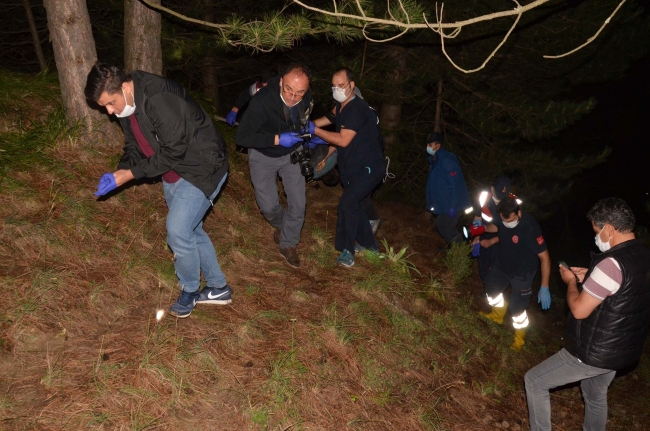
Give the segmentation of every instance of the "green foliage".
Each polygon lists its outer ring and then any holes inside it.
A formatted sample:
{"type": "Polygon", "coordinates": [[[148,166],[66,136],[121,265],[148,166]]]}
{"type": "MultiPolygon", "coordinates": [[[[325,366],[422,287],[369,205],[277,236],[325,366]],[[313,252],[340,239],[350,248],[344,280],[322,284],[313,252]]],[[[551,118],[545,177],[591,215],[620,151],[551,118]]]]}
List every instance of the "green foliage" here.
{"type": "Polygon", "coordinates": [[[461,243],[452,242],[442,261],[452,276],[453,282],[456,287],[469,278],[472,273],[472,264],[473,262],[469,255],[471,251],[471,245],[465,242],[461,243]]]}
{"type": "Polygon", "coordinates": [[[422,275],[421,274],[414,264],[407,259],[414,254],[413,253],[406,255],[406,252],[408,248],[408,245],[403,247],[397,252],[393,247],[388,245],[387,241],[384,237],[381,242],[386,252],[379,255],[386,259],[400,272],[404,274],[409,275],[411,271],[415,271],[418,275],[422,275]]]}
{"type": "Polygon", "coordinates": [[[0,180],[6,176],[10,171],[18,169],[28,169],[35,165],[48,165],[52,161],[46,154],[45,150],[53,145],[61,138],[76,139],[82,130],[80,125],[69,127],[66,121],[65,114],[62,107],[58,107],[43,120],[34,120],[26,122],[21,121],[17,123],[18,130],[0,133],[0,180]]]}

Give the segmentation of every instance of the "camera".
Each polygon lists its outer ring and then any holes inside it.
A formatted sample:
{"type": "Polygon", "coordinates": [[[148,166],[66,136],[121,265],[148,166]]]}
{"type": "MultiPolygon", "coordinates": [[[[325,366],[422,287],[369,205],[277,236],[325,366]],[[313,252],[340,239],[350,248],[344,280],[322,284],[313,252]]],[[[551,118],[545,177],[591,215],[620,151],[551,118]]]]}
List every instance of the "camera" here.
{"type": "Polygon", "coordinates": [[[299,136],[305,141],[297,150],[293,151],[290,155],[290,160],[292,164],[298,163],[300,167],[301,174],[308,180],[312,179],[314,174],[314,168],[311,163],[311,153],[309,147],[310,134],[307,134],[299,136]]]}

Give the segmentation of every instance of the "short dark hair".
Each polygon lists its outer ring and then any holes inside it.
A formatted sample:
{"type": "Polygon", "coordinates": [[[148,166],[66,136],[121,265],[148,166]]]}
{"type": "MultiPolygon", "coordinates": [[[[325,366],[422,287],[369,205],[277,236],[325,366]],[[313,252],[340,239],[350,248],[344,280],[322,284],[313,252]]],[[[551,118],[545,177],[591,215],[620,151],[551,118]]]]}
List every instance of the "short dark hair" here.
{"type": "Polygon", "coordinates": [[[277,76],[277,71],[273,68],[267,68],[265,69],[264,69],[260,77],[260,82],[264,84],[268,82],[268,80],[276,76],[277,76]]]}
{"type": "Polygon", "coordinates": [[[334,71],[332,75],[333,76],[338,74],[342,72],[345,72],[348,82],[352,82],[355,81],[354,77],[354,73],[350,68],[344,67],[340,67],[334,71]]]}
{"type": "Polygon", "coordinates": [[[87,99],[96,103],[104,92],[110,95],[120,92],[123,83],[133,80],[131,75],[126,73],[120,68],[104,63],[96,63],[91,69],[88,75],[84,93],[87,99]]]}
{"type": "Polygon", "coordinates": [[[513,213],[517,214],[520,210],[520,207],[515,198],[509,197],[501,200],[497,206],[497,209],[500,215],[506,218],[510,216],[513,213]]]}
{"type": "Polygon", "coordinates": [[[601,230],[606,223],[612,225],[617,232],[625,234],[632,232],[635,226],[635,217],[629,205],[623,199],[611,197],[599,200],[591,209],[587,214],[587,219],[591,221],[601,230]]]}
{"type": "Polygon", "coordinates": [[[296,72],[299,76],[303,74],[307,76],[309,84],[311,81],[311,70],[305,65],[301,63],[291,63],[286,67],[282,76],[284,76],[283,77],[292,72],[296,72]]]}

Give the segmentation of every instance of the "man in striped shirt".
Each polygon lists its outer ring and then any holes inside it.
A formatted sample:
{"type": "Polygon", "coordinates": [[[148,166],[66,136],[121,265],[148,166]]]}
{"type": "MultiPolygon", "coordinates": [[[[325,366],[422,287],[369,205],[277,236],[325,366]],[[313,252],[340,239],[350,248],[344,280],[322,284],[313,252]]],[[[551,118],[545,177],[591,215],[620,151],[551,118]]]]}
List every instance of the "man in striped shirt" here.
{"type": "Polygon", "coordinates": [[[589,268],[572,267],[568,269],[560,265],[560,274],[567,287],[567,301],[570,311],[564,338],[564,348],[526,373],[525,382],[531,431],[551,431],[550,389],[574,382],[580,382],[585,406],[583,430],[592,431],[604,431],[607,420],[607,390],[617,371],[634,367],[641,357],[644,343],[650,321],[650,251],[634,234],[635,219],[630,207],[622,200],[614,197],[600,200],[587,214],[596,235],[595,242],[601,253],[593,255],[589,268]]]}

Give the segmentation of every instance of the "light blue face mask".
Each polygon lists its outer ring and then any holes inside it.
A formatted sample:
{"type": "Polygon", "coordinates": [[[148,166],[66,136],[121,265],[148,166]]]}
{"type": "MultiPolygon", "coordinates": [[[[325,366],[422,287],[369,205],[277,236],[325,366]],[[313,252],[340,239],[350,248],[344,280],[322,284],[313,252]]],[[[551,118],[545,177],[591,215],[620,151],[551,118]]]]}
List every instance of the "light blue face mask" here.
{"type": "Polygon", "coordinates": [[[436,152],[436,150],[435,150],[431,147],[427,146],[426,149],[427,153],[432,156],[434,156],[436,152]]]}

